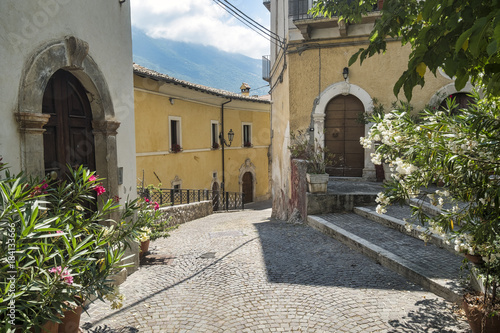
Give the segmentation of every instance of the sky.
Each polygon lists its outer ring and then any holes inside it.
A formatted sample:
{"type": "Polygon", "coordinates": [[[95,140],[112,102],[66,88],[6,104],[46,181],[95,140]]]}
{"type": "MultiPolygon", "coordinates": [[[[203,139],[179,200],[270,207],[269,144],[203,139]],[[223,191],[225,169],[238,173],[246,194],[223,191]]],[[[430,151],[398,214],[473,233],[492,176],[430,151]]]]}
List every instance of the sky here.
{"type": "MultiPolygon", "coordinates": [[[[259,60],[264,55],[269,54],[270,45],[269,41],[246,26],[228,13],[212,0],[131,0],[132,20],[132,25],[145,31],[152,38],[164,38],[172,40],[213,46],[224,51],[239,53],[259,60]]],[[[269,12],[265,7],[262,0],[227,0],[234,6],[264,27],[269,28],[269,12]]]]}

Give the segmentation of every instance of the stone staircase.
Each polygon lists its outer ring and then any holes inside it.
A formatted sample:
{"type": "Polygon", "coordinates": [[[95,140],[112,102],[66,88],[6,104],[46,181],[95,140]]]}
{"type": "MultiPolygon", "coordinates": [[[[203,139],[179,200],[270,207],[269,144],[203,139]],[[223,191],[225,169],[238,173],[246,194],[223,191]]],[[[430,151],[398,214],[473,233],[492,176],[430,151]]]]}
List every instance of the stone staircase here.
{"type": "MultiPolygon", "coordinates": [[[[382,265],[391,269],[413,282],[451,302],[458,302],[463,294],[466,278],[470,276],[467,264],[463,264],[463,257],[454,251],[453,247],[446,244],[444,240],[437,236],[433,237],[425,244],[419,237],[421,232],[417,230],[418,221],[411,221],[411,209],[409,205],[388,207],[387,211],[384,215],[376,213],[374,204],[370,206],[357,206],[351,211],[324,213],[320,215],[308,215],[307,221],[309,225],[359,251],[382,265]],[[416,226],[409,231],[405,228],[404,218],[408,221],[416,226]]],[[[440,213],[432,206],[424,202],[425,211],[435,214],[440,213]]],[[[421,203],[409,202],[410,205],[421,203]]]]}

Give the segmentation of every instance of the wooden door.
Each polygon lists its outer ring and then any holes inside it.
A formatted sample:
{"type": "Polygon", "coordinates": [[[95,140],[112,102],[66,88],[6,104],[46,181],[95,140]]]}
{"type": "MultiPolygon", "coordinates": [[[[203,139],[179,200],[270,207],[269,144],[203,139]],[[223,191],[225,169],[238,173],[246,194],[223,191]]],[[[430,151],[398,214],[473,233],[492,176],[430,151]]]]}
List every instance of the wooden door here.
{"type": "Polygon", "coordinates": [[[325,111],[326,115],[325,120],[325,145],[331,153],[335,154],[335,163],[327,168],[327,172],[332,176],[345,177],[362,177],[364,165],[364,150],[359,140],[364,134],[364,124],[360,119],[360,115],[365,112],[362,102],[353,95],[341,96],[334,97],[328,104],[325,111]]]}
{"type": "Polygon", "coordinates": [[[95,154],[94,139],[92,131],[92,115],[89,101],[84,88],[77,78],[67,71],[59,70],[50,78],[43,97],[43,113],[50,114],[50,119],[45,126],[44,139],[44,162],[46,174],[55,171],[61,177],[65,174],[67,164],[73,168],[82,165],[95,171],[95,154]]]}
{"type": "Polygon", "coordinates": [[[242,180],[242,191],[244,195],[244,203],[248,203],[253,202],[253,176],[251,172],[247,172],[243,175],[242,180]]]}

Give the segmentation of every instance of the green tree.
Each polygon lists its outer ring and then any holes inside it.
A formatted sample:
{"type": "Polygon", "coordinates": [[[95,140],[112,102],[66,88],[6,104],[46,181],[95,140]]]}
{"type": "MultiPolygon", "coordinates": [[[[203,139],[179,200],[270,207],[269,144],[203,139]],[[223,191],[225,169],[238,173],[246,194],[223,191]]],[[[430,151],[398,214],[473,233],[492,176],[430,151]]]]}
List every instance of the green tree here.
{"type": "MultiPolygon", "coordinates": [[[[362,48],[350,58],[350,65],[359,59],[362,64],[364,59],[386,51],[387,42],[395,39],[400,40],[403,45],[411,44],[411,52],[407,67],[393,88],[396,96],[403,87],[406,98],[411,100],[413,88],[418,85],[423,86],[425,82],[424,75],[428,68],[435,76],[438,69],[442,68],[447,75],[455,78],[455,88],[460,91],[470,79],[474,83],[483,82],[488,93],[500,96],[500,59],[499,55],[500,39],[500,0],[428,0],[424,1],[414,0],[385,0],[383,6],[381,18],[377,20],[371,33],[369,44],[366,48],[362,48]]],[[[310,12],[315,15],[334,16],[351,23],[359,22],[364,15],[372,11],[378,0],[355,1],[333,0],[317,0],[310,12]]]]}

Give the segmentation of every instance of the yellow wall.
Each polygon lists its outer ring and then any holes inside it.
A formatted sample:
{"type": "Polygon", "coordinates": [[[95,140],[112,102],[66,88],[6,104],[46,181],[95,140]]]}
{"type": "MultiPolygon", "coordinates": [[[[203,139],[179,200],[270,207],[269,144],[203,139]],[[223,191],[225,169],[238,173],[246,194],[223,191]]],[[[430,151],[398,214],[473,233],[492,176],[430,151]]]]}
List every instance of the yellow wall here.
{"type": "MultiPolygon", "coordinates": [[[[301,53],[291,53],[288,59],[290,66],[290,74],[289,89],[294,92],[290,98],[290,127],[294,130],[307,128],[310,122],[314,99],[332,84],[344,81],[342,74],[343,67],[347,67],[350,56],[360,49],[359,45],[332,47],[307,50],[301,53]]],[[[384,54],[379,54],[365,60],[361,66],[359,61],[349,67],[349,83],[360,87],[368,93],[372,99],[376,98],[389,112],[392,103],[398,99],[405,100],[402,90],[397,98],[392,90],[396,82],[407,67],[409,51],[409,47],[401,47],[400,42],[388,43],[388,51],[384,54]]],[[[438,74],[436,78],[427,71],[425,88],[416,87],[413,91],[413,97],[411,102],[415,110],[422,110],[432,97],[440,88],[452,82],[438,74]]]]}
{"type": "MultiPolygon", "coordinates": [[[[161,180],[162,188],[172,188],[172,180],[181,179],[183,189],[210,189],[214,181],[220,183],[222,179],[222,149],[211,149],[211,121],[217,121],[221,132],[221,104],[230,99],[183,87],[134,75],[136,136],[136,157],[138,185],[140,185],[144,176],[144,183],[157,185],[159,181],[155,175],[161,180]],[[169,116],[181,117],[182,152],[174,153],[170,151],[169,140],[169,116]],[[217,173],[217,179],[213,178],[213,173],[217,173]],[[173,97],[173,104],[169,101],[173,97]]],[[[245,160],[250,159],[256,174],[255,195],[256,201],[270,198],[268,151],[270,143],[270,102],[258,102],[250,99],[234,100],[224,106],[224,129],[226,141],[230,128],[235,134],[231,147],[225,149],[225,191],[241,192],[240,175],[240,168],[245,165],[245,160]],[[252,123],[252,148],[243,147],[242,136],[242,123],[252,123]]]]}
{"type": "MultiPolygon", "coordinates": [[[[330,40],[325,41],[299,42],[289,47],[285,65],[283,61],[276,61],[273,66],[274,74],[271,81],[272,117],[273,142],[272,147],[272,181],[273,215],[281,219],[288,219],[290,215],[291,183],[290,176],[291,172],[290,155],[287,148],[290,143],[290,132],[310,128],[316,99],[333,85],[344,82],[342,71],[344,67],[348,67],[349,58],[364,45],[348,45],[345,38],[334,41],[330,40]]],[[[393,93],[394,85],[407,66],[410,49],[397,42],[387,43],[388,51],[384,54],[376,55],[364,61],[362,65],[357,62],[349,67],[349,83],[360,88],[369,95],[370,101],[376,99],[385,106],[386,111],[391,111],[391,104],[398,99],[405,100],[403,92],[397,97],[393,93]]],[[[427,71],[424,88],[418,87],[414,89],[411,103],[416,111],[423,109],[438,91],[453,82],[439,74],[435,76],[427,71]]],[[[367,178],[375,176],[375,168],[370,160],[370,151],[365,150],[365,167],[367,178]]],[[[349,42],[356,42],[355,38],[349,42]]]]}

